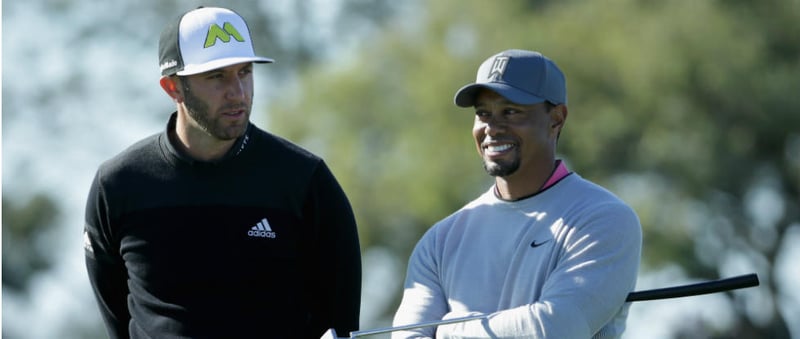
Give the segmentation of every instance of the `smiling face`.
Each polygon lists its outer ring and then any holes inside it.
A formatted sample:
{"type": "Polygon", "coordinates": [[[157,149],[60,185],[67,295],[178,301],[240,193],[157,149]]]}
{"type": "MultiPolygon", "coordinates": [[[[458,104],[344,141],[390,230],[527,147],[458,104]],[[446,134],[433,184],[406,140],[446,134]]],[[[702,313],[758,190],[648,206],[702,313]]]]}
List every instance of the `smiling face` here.
{"type": "Polygon", "coordinates": [[[491,175],[508,179],[519,178],[519,183],[539,179],[544,172],[544,180],[552,171],[555,160],[555,148],[558,134],[566,117],[566,110],[561,106],[554,106],[544,103],[529,105],[516,104],[491,90],[483,89],[477,94],[475,104],[475,117],[473,133],[478,152],[483,160],[486,171],[491,175]]]}

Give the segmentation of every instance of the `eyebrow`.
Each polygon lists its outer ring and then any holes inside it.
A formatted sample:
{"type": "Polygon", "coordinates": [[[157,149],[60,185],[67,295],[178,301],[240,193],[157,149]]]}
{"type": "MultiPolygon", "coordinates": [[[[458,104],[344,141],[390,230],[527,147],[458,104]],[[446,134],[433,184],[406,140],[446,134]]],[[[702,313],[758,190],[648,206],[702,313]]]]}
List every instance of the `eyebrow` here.
{"type": "MultiPolygon", "coordinates": [[[[498,104],[505,106],[507,106],[522,107],[527,105],[518,104],[504,98],[503,98],[495,103],[498,104]]],[[[474,105],[474,108],[478,109],[481,108],[486,108],[484,107],[489,105],[488,104],[479,102],[474,105]]]]}
{"type": "Polygon", "coordinates": [[[222,70],[220,69],[213,69],[215,70],[211,70],[204,72],[196,74],[198,76],[204,77],[220,73],[222,73],[222,70]]]}
{"type": "MultiPolygon", "coordinates": [[[[220,68],[208,71],[198,74],[206,76],[226,72],[221,68],[220,68]]],[[[250,64],[247,64],[243,66],[235,70],[237,72],[248,69],[252,69],[254,65],[250,64]]]]}

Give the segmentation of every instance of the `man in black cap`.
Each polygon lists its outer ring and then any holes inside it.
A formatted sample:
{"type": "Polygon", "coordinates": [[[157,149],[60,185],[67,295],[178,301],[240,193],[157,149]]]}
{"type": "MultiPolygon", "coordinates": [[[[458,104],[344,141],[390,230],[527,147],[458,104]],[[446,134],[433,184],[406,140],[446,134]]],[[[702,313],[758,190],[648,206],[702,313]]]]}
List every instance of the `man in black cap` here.
{"type": "Polygon", "coordinates": [[[187,12],[162,32],[159,48],[162,88],[177,105],[164,131],[142,140],[101,165],[92,184],[87,203],[84,235],[87,270],[110,336],[116,338],[318,338],[329,327],[345,333],[358,329],[361,281],[360,249],[354,215],[346,195],[322,159],[282,138],[260,129],[249,121],[253,92],[252,63],[269,63],[273,60],[255,55],[248,27],[240,15],[224,8],[201,8],[187,12]]]}
{"type": "Polygon", "coordinates": [[[641,251],[641,227],[635,212],[612,193],[568,170],[565,163],[556,157],[556,145],[567,118],[567,99],[564,75],[554,62],[536,51],[508,50],[489,57],[479,68],[476,82],[463,87],[455,95],[455,105],[462,107],[473,107],[475,114],[473,132],[477,150],[488,174],[494,177],[494,184],[482,195],[432,227],[418,243],[410,257],[403,298],[393,320],[396,326],[472,316],[482,319],[393,333],[393,338],[617,338],[624,331],[627,312],[626,296],[635,286],[641,251]]]}

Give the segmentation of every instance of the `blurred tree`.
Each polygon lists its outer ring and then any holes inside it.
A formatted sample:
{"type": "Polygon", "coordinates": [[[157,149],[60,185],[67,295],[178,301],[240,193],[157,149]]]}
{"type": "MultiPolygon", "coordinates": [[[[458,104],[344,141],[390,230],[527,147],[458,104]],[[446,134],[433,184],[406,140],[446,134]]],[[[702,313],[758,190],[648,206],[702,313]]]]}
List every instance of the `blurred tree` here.
{"type": "MultiPolygon", "coordinates": [[[[3,43],[4,47],[2,92],[4,173],[3,200],[3,290],[21,301],[9,313],[32,313],[18,316],[38,323],[12,323],[4,328],[3,337],[36,336],[25,331],[35,326],[37,333],[58,332],[58,338],[89,338],[103,333],[98,313],[96,325],[83,323],[87,315],[38,304],[29,294],[31,276],[56,272],[54,264],[63,265],[68,260],[50,261],[55,255],[69,257],[75,254],[54,253],[47,245],[53,243],[52,235],[58,230],[79,235],[81,224],[73,219],[75,201],[86,197],[76,196],[68,202],[53,197],[50,192],[39,194],[29,202],[20,197],[32,194],[30,182],[39,179],[35,170],[29,171],[29,164],[49,161],[48,155],[69,148],[87,150],[71,161],[83,165],[98,162],[122,149],[103,138],[109,134],[121,134],[128,131],[114,130],[113,120],[120,116],[108,113],[121,111],[134,122],[150,119],[160,122],[166,117],[169,101],[158,88],[157,43],[162,26],[182,13],[199,5],[210,5],[207,1],[183,0],[148,2],[135,1],[103,2],[80,0],[35,0],[3,3],[3,43]],[[95,119],[109,123],[96,133],[85,133],[87,141],[75,139],[75,130],[86,131],[88,126],[80,124],[95,119]],[[43,309],[60,321],[39,326],[43,309]],[[58,146],[50,149],[35,149],[41,144],[32,139],[55,141],[58,146]],[[66,205],[70,212],[66,217],[57,211],[66,205]],[[29,149],[15,146],[10,153],[8,145],[31,145],[29,149]],[[13,130],[17,139],[8,139],[13,130]]],[[[274,57],[280,67],[270,67],[266,76],[282,84],[289,83],[295,69],[316,60],[333,55],[344,44],[355,43],[372,32],[383,19],[393,14],[400,3],[370,0],[317,1],[313,2],[233,0],[218,4],[232,8],[247,18],[259,53],[274,57]]],[[[74,187],[76,181],[65,177],[63,187],[74,187]]],[[[270,88],[266,94],[278,91],[270,88]]]]}
{"type": "MultiPolygon", "coordinates": [[[[23,2],[8,2],[3,5],[3,17],[12,17],[21,12],[38,11],[41,20],[57,22],[65,28],[50,32],[39,38],[48,41],[48,51],[44,53],[37,44],[26,42],[26,36],[12,33],[33,30],[29,25],[36,25],[37,21],[19,22],[15,28],[3,32],[4,41],[12,41],[12,47],[27,58],[47,66],[41,71],[48,76],[48,82],[31,89],[16,83],[2,87],[4,120],[13,122],[31,100],[49,109],[48,119],[42,119],[42,125],[55,135],[59,135],[59,114],[64,114],[63,103],[85,98],[97,98],[94,85],[113,74],[115,80],[136,78],[130,74],[152,74],[153,81],[149,83],[127,83],[103,88],[107,90],[124,87],[125,94],[134,97],[146,97],[147,89],[157,89],[158,67],[157,45],[161,29],[184,12],[199,6],[213,6],[206,1],[199,0],[143,2],[139,1],[126,1],[110,3],[98,3],[93,1],[38,0],[23,2]],[[86,64],[96,54],[102,54],[107,48],[115,49],[116,53],[99,64],[86,64]],[[141,56],[140,51],[149,51],[150,68],[136,67],[140,60],[130,60],[141,56]]],[[[270,67],[266,75],[280,83],[287,83],[297,68],[333,55],[344,46],[356,43],[372,33],[378,24],[397,11],[401,3],[371,0],[305,1],[270,1],[230,0],[216,5],[231,8],[245,17],[251,30],[257,52],[274,58],[279,67],[270,67]]],[[[165,112],[150,111],[136,113],[162,120],[165,112]]],[[[13,65],[4,59],[3,65],[13,65]]]]}
{"type": "Polygon", "coordinates": [[[356,207],[364,246],[387,246],[406,258],[418,237],[430,226],[487,188],[489,180],[481,171],[470,134],[472,114],[451,104],[454,90],[473,80],[477,65],[489,55],[507,48],[534,49],[552,57],[566,71],[570,97],[570,113],[559,151],[573,170],[620,193],[639,213],[645,228],[644,265],[651,270],[678,263],[689,276],[705,280],[755,269],[762,279],[760,304],[731,295],[735,328],[708,337],[789,338],[786,322],[777,309],[782,287],[775,284],[773,264],[782,246],[782,235],[800,219],[800,157],[797,153],[800,100],[800,52],[795,40],[800,30],[800,9],[797,1],[770,1],[759,3],[732,0],[719,2],[620,0],[599,2],[491,1],[426,1],[416,13],[385,22],[380,38],[374,45],[365,44],[351,60],[334,68],[323,65],[308,67],[299,81],[297,95],[282,98],[269,109],[273,129],[325,156],[356,207]]]}
{"type": "MultiPolygon", "coordinates": [[[[122,70],[113,67],[118,79],[127,77],[127,72],[151,72],[157,80],[157,48],[159,32],[165,24],[184,12],[206,3],[201,1],[122,2],[109,5],[85,1],[40,0],[3,4],[4,17],[12,17],[21,12],[38,12],[41,20],[68,22],[68,26],[45,37],[51,45],[60,47],[52,54],[60,54],[65,44],[73,54],[58,60],[75,59],[74,63],[53,65],[48,53],[42,52],[37,45],[11,39],[15,43],[11,47],[25,56],[48,66],[42,73],[48,81],[40,83],[35,89],[27,88],[20,82],[9,81],[2,87],[4,129],[14,126],[15,119],[23,115],[25,119],[37,119],[48,132],[49,137],[57,139],[63,136],[65,111],[62,107],[66,103],[99,97],[91,90],[100,75],[97,71],[110,64],[119,65],[122,70]],[[92,47],[107,43],[120,48],[120,58],[103,65],[86,65],[76,61],[95,51],[92,47]],[[153,61],[151,70],[132,69],[123,59],[127,51],[149,50],[153,61]],[[47,114],[30,114],[27,108],[34,104],[47,114]],[[81,16],[81,20],[74,20],[74,16],[81,16]],[[72,45],[81,45],[79,50],[72,45]]],[[[263,54],[275,57],[282,67],[270,68],[270,76],[278,79],[289,77],[294,70],[311,62],[329,56],[336,51],[342,41],[356,41],[373,31],[378,24],[397,11],[399,4],[382,1],[344,0],[329,2],[296,2],[292,1],[260,2],[233,0],[223,4],[245,16],[253,33],[256,48],[263,54]],[[314,6],[325,6],[322,11],[314,6]]],[[[13,195],[5,194],[2,206],[10,206],[6,215],[11,223],[4,222],[4,246],[8,242],[19,249],[35,245],[27,240],[17,244],[17,240],[30,239],[55,224],[51,222],[58,204],[43,192],[18,210],[14,206],[21,204],[13,195]]],[[[3,282],[22,289],[29,270],[47,269],[47,265],[40,256],[21,251],[2,259],[10,264],[4,270],[24,270],[4,277],[3,282]],[[26,263],[18,266],[14,262],[26,263]]],[[[122,89],[128,96],[139,97],[142,86],[157,88],[154,84],[129,84],[122,89]]],[[[26,25],[37,24],[33,22],[18,22],[14,29],[4,31],[4,38],[19,37],[8,33],[27,31],[26,25]]],[[[141,112],[162,119],[167,112],[141,112]]],[[[24,172],[24,162],[9,172],[24,172]]]]}
{"type": "MultiPolygon", "coordinates": [[[[738,0],[657,2],[652,0],[560,1],[523,0],[496,2],[442,0],[417,3],[351,0],[335,2],[254,1],[236,0],[225,3],[248,18],[260,52],[276,58],[280,67],[269,67],[269,74],[284,87],[265,90],[281,99],[270,108],[271,129],[324,155],[354,203],[365,247],[384,246],[406,259],[421,232],[487,188],[490,181],[482,171],[470,135],[472,112],[452,106],[452,95],[458,87],[473,80],[476,66],[491,53],[508,48],[536,49],[554,58],[568,75],[570,114],[559,151],[573,170],[618,192],[638,211],[645,229],[644,265],[651,270],[677,263],[692,277],[707,279],[755,268],[762,280],[760,307],[739,297],[731,297],[735,328],[707,337],[786,338],[786,320],[776,310],[785,286],[777,286],[773,266],[787,230],[800,220],[800,97],[795,93],[800,86],[800,2],[787,0],[744,1],[738,0]],[[357,46],[345,61],[322,64],[350,46],[357,46]],[[290,81],[297,69],[303,74],[296,84],[290,81]]],[[[50,138],[59,139],[66,105],[81,106],[105,96],[91,91],[92,82],[128,79],[131,72],[155,72],[157,35],[165,21],[202,2],[198,1],[126,2],[102,3],[90,1],[41,0],[3,3],[4,20],[24,8],[42,14],[43,20],[63,21],[66,28],[39,38],[60,49],[44,51],[10,33],[29,30],[36,20],[5,29],[2,38],[34,64],[42,65],[35,88],[26,88],[21,81],[4,81],[3,93],[4,130],[33,106],[48,114],[36,115],[50,138]],[[119,48],[117,68],[83,63],[100,43],[119,48]],[[130,67],[129,51],[152,50],[152,68],[130,67]]],[[[58,214],[56,203],[43,195],[26,202],[4,193],[3,206],[3,284],[23,291],[28,278],[49,264],[35,244],[58,214]]],[[[142,87],[155,84],[125,84],[125,95],[142,99],[142,87]]],[[[675,334],[690,338],[697,328],[690,324],[679,324],[686,327],[675,334]]],[[[136,112],[161,117],[165,112],[136,112]]]]}
{"type": "Polygon", "coordinates": [[[9,288],[16,291],[24,292],[28,282],[33,275],[49,268],[52,263],[52,258],[41,240],[46,233],[50,231],[50,227],[57,217],[59,212],[54,201],[44,194],[38,194],[20,206],[3,197],[2,202],[2,208],[4,212],[2,216],[2,282],[3,288],[9,288]]]}

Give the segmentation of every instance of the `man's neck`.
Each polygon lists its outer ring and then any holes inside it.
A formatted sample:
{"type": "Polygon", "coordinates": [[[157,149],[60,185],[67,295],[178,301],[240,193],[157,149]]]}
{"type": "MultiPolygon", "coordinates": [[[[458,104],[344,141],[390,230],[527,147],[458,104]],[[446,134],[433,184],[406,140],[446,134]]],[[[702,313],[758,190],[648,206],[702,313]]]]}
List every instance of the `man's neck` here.
{"type": "Polygon", "coordinates": [[[569,173],[565,166],[561,160],[554,160],[551,168],[541,171],[535,175],[522,175],[522,173],[514,173],[518,176],[513,175],[506,177],[496,177],[495,182],[495,195],[502,200],[513,201],[529,197],[554,184],[569,173]]]}
{"type": "Polygon", "coordinates": [[[183,121],[179,113],[173,136],[178,147],[189,156],[197,160],[204,161],[214,161],[222,158],[234,144],[237,140],[221,140],[214,138],[204,131],[197,127],[190,126],[188,121],[183,121]]]}

